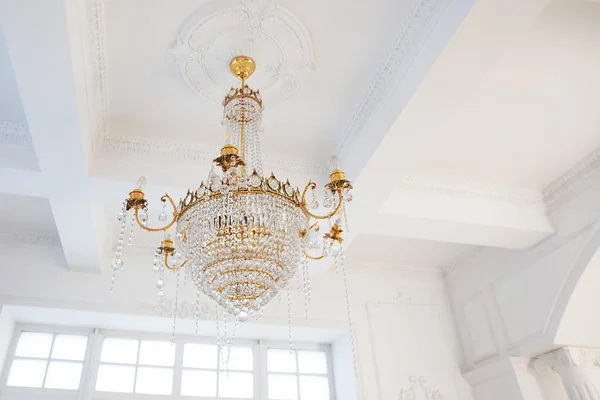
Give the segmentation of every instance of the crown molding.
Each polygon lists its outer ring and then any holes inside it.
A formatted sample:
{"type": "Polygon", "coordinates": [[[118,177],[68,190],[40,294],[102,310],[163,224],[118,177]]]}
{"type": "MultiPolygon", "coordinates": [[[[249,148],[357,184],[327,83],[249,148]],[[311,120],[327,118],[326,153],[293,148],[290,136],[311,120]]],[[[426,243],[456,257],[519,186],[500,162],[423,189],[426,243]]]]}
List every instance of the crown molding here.
{"type": "Polygon", "coordinates": [[[399,188],[423,190],[464,197],[475,197],[495,201],[499,201],[521,206],[533,206],[537,208],[543,213],[546,209],[542,194],[536,190],[500,185],[489,184],[480,182],[458,181],[443,180],[432,178],[425,176],[409,176],[402,179],[400,183],[399,188]]]}
{"type": "Polygon", "coordinates": [[[393,46],[389,49],[383,62],[376,72],[374,77],[354,113],[344,127],[343,134],[335,154],[344,154],[351,146],[368,120],[374,112],[376,108],[391,90],[390,84],[397,80],[402,80],[408,70],[409,66],[417,55],[410,52],[431,29],[438,19],[432,17],[448,5],[451,0],[418,0],[409,13],[408,19],[399,24],[400,28],[398,32],[393,46]]]}
{"type": "Polygon", "coordinates": [[[31,137],[29,133],[26,125],[21,123],[9,121],[0,121],[0,145],[13,146],[18,147],[31,148],[33,147],[31,137]]]}
{"type": "Polygon", "coordinates": [[[39,246],[49,248],[60,247],[60,239],[58,235],[41,232],[12,232],[0,231],[0,244],[13,246],[20,245],[39,246]]]}
{"type": "Polygon", "coordinates": [[[456,256],[453,260],[446,264],[441,267],[442,274],[445,276],[452,273],[463,264],[466,260],[471,258],[480,253],[484,248],[483,246],[474,246],[467,249],[456,256]]]}
{"type": "Polygon", "coordinates": [[[569,169],[563,174],[542,189],[543,198],[545,203],[549,205],[561,199],[567,198],[572,191],[600,171],[600,147],[597,148],[569,169]]]}

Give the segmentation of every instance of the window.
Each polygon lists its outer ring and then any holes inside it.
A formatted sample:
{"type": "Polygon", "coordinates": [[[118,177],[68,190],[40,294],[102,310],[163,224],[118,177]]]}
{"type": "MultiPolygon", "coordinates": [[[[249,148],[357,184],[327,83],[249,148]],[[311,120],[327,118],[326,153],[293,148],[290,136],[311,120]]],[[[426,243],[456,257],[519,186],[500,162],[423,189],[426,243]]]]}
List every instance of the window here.
{"type": "Polygon", "coordinates": [[[19,336],[6,382],[6,386],[20,387],[76,390],[79,389],[86,352],[88,337],[82,335],[60,334],[22,331],[19,336]]]}
{"type": "Polygon", "coordinates": [[[97,375],[96,386],[97,391],[110,392],[172,395],[175,357],[175,348],[171,343],[164,341],[158,341],[112,338],[106,338],[103,342],[100,357],[100,362],[97,375]]]}
{"type": "Polygon", "coordinates": [[[236,339],[234,346],[218,349],[214,338],[192,337],[180,337],[172,344],[169,335],[106,331],[77,330],[54,333],[48,327],[18,326],[2,377],[2,391],[16,394],[15,398],[45,399],[48,392],[60,390],[60,399],[75,399],[82,394],[104,400],[141,399],[155,400],[161,396],[179,400],[241,400],[245,399],[276,400],[335,400],[332,380],[329,349],[329,345],[303,345],[295,342],[296,349],[290,353],[287,343],[236,339]]]}
{"type": "Polygon", "coordinates": [[[289,351],[289,349],[267,349],[268,400],[331,400],[327,355],[326,351],[302,350],[289,351]]]}
{"type": "Polygon", "coordinates": [[[226,348],[222,349],[223,353],[220,358],[217,345],[190,343],[185,343],[183,351],[183,365],[181,391],[182,396],[198,396],[214,398],[225,398],[248,399],[254,398],[254,359],[252,347],[246,347],[232,346],[231,349],[226,348]],[[229,361],[227,365],[222,361],[228,357],[229,361]]]}

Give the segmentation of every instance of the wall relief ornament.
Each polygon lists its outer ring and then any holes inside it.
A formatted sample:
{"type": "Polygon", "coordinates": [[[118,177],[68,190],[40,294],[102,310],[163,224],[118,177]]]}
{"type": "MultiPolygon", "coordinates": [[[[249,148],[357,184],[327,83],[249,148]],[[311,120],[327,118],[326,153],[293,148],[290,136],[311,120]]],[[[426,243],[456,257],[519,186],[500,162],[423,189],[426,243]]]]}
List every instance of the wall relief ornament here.
{"type": "Polygon", "coordinates": [[[563,347],[540,356],[534,361],[534,368],[538,374],[543,374],[552,371],[557,371],[558,368],[573,367],[600,368],[600,349],[586,348],[563,347]]]}
{"type": "Polygon", "coordinates": [[[299,89],[302,75],[313,68],[313,47],[307,30],[296,16],[272,0],[220,0],[211,2],[201,8],[182,26],[170,51],[186,84],[199,96],[216,104],[220,104],[226,91],[237,84],[236,79],[229,71],[229,63],[233,57],[243,54],[260,61],[252,79],[253,87],[260,87],[265,102],[271,106],[285,100],[299,89]]]}
{"type": "Polygon", "coordinates": [[[400,391],[399,400],[417,400],[421,399],[430,400],[443,400],[443,398],[438,390],[431,390],[427,385],[426,379],[422,376],[418,378],[413,376],[409,376],[410,387],[407,389],[403,389],[400,391]]]}
{"type": "MultiPolygon", "coordinates": [[[[146,302],[142,304],[142,307],[154,311],[159,316],[164,317],[173,318],[175,313],[175,304],[174,300],[164,298],[157,303],[150,303],[146,302]]],[[[180,301],[177,305],[177,319],[194,319],[195,317],[197,308],[195,303],[190,303],[186,301],[180,301]]],[[[216,309],[214,305],[207,303],[200,303],[198,306],[199,319],[204,320],[212,320],[216,319],[216,309]]]]}

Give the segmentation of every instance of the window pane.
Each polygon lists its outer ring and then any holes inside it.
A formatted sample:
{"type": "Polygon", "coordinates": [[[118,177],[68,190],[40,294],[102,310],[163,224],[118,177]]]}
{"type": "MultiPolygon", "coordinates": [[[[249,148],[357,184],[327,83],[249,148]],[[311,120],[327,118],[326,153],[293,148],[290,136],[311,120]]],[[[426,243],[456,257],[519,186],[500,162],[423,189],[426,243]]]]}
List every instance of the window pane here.
{"type": "Polygon", "coordinates": [[[53,335],[54,334],[30,332],[22,332],[19,339],[15,355],[21,357],[49,358],[53,335]]]}
{"type": "Polygon", "coordinates": [[[57,335],[54,340],[51,358],[55,359],[83,361],[85,356],[88,338],[86,336],[66,335],[57,335]]]}
{"type": "Polygon", "coordinates": [[[77,390],[79,388],[83,364],[82,363],[58,361],[51,361],[49,365],[45,383],[44,385],[46,388],[67,389],[77,390]]]}
{"type": "Polygon", "coordinates": [[[96,386],[96,390],[101,391],[114,392],[129,393],[133,392],[135,373],[135,367],[131,366],[107,365],[100,365],[98,372],[96,386]]]}
{"type": "Polygon", "coordinates": [[[169,342],[150,341],[142,340],[140,346],[139,364],[147,365],[166,366],[174,366],[175,350],[175,346],[169,342]]]}
{"type": "Polygon", "coordinates": [[[253,373],[231,372],[219,372],[219,397],[240,398],[254,398],[253,379],[253,373]]]}
{"type": "MultiPolygon", "coordinates": [[[[249,347],[231,347],[230,351],[228,369],[230,370],[234,370],[253,371],[253,349],[249,347]]],[[[227,367],[226,361],[227,357],[226,353],[230,350],[227,347],[223,347],[222,352],[225,352],[225,354],[222,353],[222,362],[221,369],[226,369],[227,367]]]]}
{"type": "Polygon", "coordinates": [[[168,395],[172,394],[173,378],[173,370],[168,368],[139,367],[137,373],[135,392],[143,394],[159,394],[168,395]]]}
{"type": "Polygon", "coordinates": [[[186,396],[196,396],[215,397],[217,393],[217,375],[215,371],[183,370],[182,375],[181,395],[186,396]]]}
{"type": "Polygon", "coordinates": [[[299,372],[304,373],[327,374],[327,360],[325,352],[319,351],[298,351],[298,358],[299,372]]]}
{"type": "Polygon", "coordinates": [[[297,400],[298,396],[297,381],[297,377],[294,375],[283,375],[269,374],[268,379],[268,396],[269,400],[297,400]]]}
{"type": "Polygon", "coordinates": [[[134,364],[137,362],[138,344],[137,340],[128,339],[106,338],[103,343],[100,361],[105,362],[134,364]]]}
{"type": "Polygon", "coordinates": [[[267,355],[267,361],[268,371],[279,372],[296,372],[296,354],[294,350],[291,354],[289,350],[277,349],[269,349],[267,355]]]}
{"type": "Polygon", "coordinates": [[[218,359],[217,346],[213,345],[203,344],[187,343],[184,345],[183,366],[186,367],[203,368],[216,369],[217,367],[218,359]]]}
{"type": "Polygon", "coordinates": [[[42,387],[47,362],[42,360],[33,360],[15,359],[12,364],[8,378],[7,385],[10,386],[33,387],[42,387]]]}
{"type": "Polygon", "coordinates": [[[328,377],[311,376],[300,376],[300,400],[330,400],[328,377]]]}

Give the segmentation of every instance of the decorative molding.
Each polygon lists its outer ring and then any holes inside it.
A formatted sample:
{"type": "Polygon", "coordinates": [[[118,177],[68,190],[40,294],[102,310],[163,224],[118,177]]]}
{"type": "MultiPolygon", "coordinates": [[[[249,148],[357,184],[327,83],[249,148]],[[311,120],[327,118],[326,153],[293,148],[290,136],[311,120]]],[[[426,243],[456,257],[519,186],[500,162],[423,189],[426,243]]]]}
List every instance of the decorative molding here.
{"type": "Polygon", "coordinates": [[[581,184],[600,171],[600,147],[594,150],[583,159],[570,168],[562,175],[543,188],[542,193],[545,204],[551,204],[559,199],[564,197],[570,192],[581,184]]]}
{"type": "Polygon", "coordinates": [[[96,110],[96,114],[92,120],[93,124],[92,151],[94,151],[102,139],[109,135],[109,110],[108,89],[106,69],[107,60],[106,51],[104,0],[87,0],[87,11],[89,30],[91,45],[91,52],[93,75],[93,82],[95,85],[93,93],[97,105],[96,110]]]}
{"type": "Polygon", "coordinates": [[[9,121],[0,121],[0,145],[13,146],[18,147],[31,148],[33,147],[31,137],[29,133],[26,125],[21,123],[9,121]]]}
{"type": "Polygon", "coordinates": [[[596,368],[600,368],[600,349],[567,347],[563,347],[540,356],[535,360],[534,365],[535,370],[540,374],[547,373],[551,371],[560,372],[556,369],[563,367],[575,367],[596,368]]]}
{"type": "MultiPolygon", "coordinates": [[[[175,302],[172,300],[164,298],[157,303],[151,303],[145,302],[141,304],[142,308],[150,309],[155,312],[159,316],[173,318],[175,313],[175,302]]],[[[196,303],[190,303],[186,301],[178,302],[177,309],[177,318],[182,319],[194,319],[196,315],[196,303]]],[[[204,303],[200,303],[198,309],[199,319],[206,320],[214,320],[216,317],[216,308],[214,304],[204,303]]]]}
{"type": "Polygon", "coordinates": [[[418,0],[410,12],[407,20],[400,23],[400,28],[393,46],[388,52],[383,63],[378,69],[372,81],[353,115],[345,126],[341,141],[335,154],[341,155],[345,153],[355,140],[359,133],[380,103],[391,89],[390,84],[395,80],[401,80],[412,63],[416,55],[413,50],[418,47],[431,28],[438,20],[432,21],[434,15],[447,6],[450,0],[418,0]]]}
{"type": "Polygon", "coordinates": [[[233,77],[229,71],[229,63],[234,56],[245,55],[253,57],[261,61],[257,64],[257,71],[253,77],[253,85],[260,88],[262,95],[271,106],[279,103],[294,94],[302,84],[301,75],[313,69],[313,46],[308,32],[302,23],[293,13],[271,0],[220,0],[210,2],[199,9],[181,28],[170,50],[183,79],[192,91],[204,99],[217,104],[222,102],[224,93],[232,86],[237,84],[237,79],[233,77]]]}
{"type": "Polygon", "coordinates": [[[466,260],[480,253],[484,248],[483,246],[474,246],[465,250],[459,254],[451,261],[440,268],[444,276],[449,275],[462,265],[466,260]]]}
{"type": "Polygon", "coordinates": [[[0,244],[12,245],[24,245],[46,247],[55,247],[60,246],[60,239],[58,235],[41,232],[6,232],[0,231],[0,244]]]}
{"type": "MultiPolygon", "coordinates": [[[[170,163],[203,165],[210,166],[217,153],[215,149],[208,150],[206,146],[188,142],[147,138],[134,136],[121,137],[109,136],[103,138],[99,148],[98,156],[107,159],[139,159],[170,163]]],[[[281,173],[289,171],[316,178],[327,176],[329,170],[325,164],[314,164],[299,160],[284,158],[263,157],[264,171],[277,171],[281,173]]]]}
{"type": "Polygon", "coordinates": [[[481,182],[455,181],[445,181],[424,176],[409,176],[402,179],[399,185],[399,188],[413,189],[418,190],[426,190],[455,196],[468,197],[476,197],[488,200],[499,201],[517,205],[538,207],[539,211],[545,213],[546,209],[542,195],[539,191],[535,190],[519,188],[501,185],[495,185],[481,182]]]}
{"type": "Polygon", "coordinates": [[[438,390],[433,390],[428,387],[426,379],[422,376],[418,378],[411,376],[408,379],[410,383],[409,389],[401,389],[399,397],[399,400],[416,400],[417,389],[419,389],[424,392],[426,400],[443,400],[443,398],[438,390]]]}

